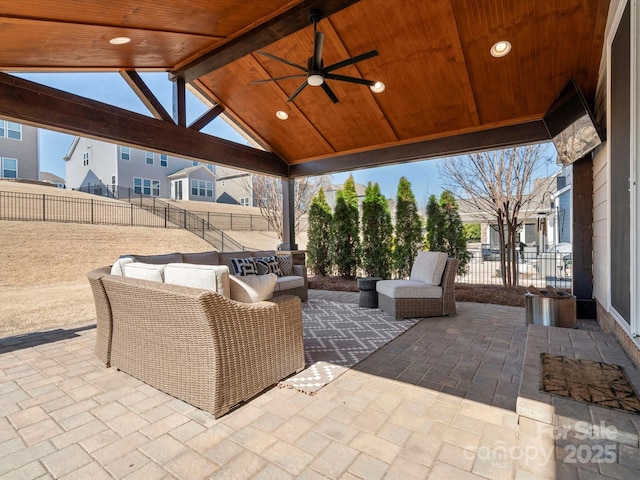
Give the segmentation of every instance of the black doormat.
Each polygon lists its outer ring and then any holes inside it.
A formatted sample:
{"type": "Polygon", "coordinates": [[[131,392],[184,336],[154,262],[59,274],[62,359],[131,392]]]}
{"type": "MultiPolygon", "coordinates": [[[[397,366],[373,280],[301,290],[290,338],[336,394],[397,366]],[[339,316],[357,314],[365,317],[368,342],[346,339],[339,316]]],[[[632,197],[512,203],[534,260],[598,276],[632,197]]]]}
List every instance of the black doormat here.
{"type": "Polygon", "coordinates": [[[541,391],[549,394],[572,399],[580,402],[631,413],[640,413],[640,400],[624,370],[621,366],[564,357],[541,353],[541,391]]]}

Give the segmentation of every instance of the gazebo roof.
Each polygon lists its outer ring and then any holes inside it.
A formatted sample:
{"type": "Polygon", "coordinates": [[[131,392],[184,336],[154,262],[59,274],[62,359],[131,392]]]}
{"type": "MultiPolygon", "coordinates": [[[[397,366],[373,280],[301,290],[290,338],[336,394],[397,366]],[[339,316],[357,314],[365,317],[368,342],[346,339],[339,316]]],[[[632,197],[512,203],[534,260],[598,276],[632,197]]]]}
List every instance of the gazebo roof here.
{"type": "MultiPolygon", "coordinates": [[[[286,176],[307,175],[449,155],[468,151],[549,140],[541,118],[567,81],[573,77],[591,104],[595,97],[610,0],[567,0],[560,2],[537,0],[444,0],[417,2],[379,0],[317,1],[265,0],[250,2],[233,0],[207,1],[146,0],[106,2],[66,0],[51,2],[24,0],[7,4],[0,15],[2,44],[0,66],[5,71],[123,71],[130,84],[153,105],[152,99],[138,82],[134,71],[164,71],[198,91],[216,107],[213,116],[222,112],[271,154],[235,153],[224,150],[229,165],[286,176]],[[325,66],[376,49],[379,55],[332,72],[338,74],[383,81],[387,90],[377,95],[364,85],[325,80],[340,101],[334,104],[321,88],[308,86],[291,102],[286,101],[305,77],[257,84],[252,81],[302,73],[296,68],[257,53],[258,49],[305,67],[313,49],[313,29],[307,16],[313,7],[322,17],[316,28],[324,34],[323,62],[325,66]],[[489,54],[493,43],[503,40],[510,41],[513,50],[501,59],[489,54]],[[129,36],[130,43],[112,45],[110,39],[129,36]],[[286,111],[289,120],[277,120],[276,111],[286,111]]],[[[20,114],[18,120],[87,135],[106,136],[98,126],[77,128],[71,120],[44,117],[42,110],[33,109],[32,116],[20,114]]],[[[193,149],[191,157],[227,164],[209,150],[193,149]]],[[[18,118],[17,108],[8,108],[11,99],[0,100],[0,116],[18,118]]],[[[137,146],[145,142],[142,134],[111,139],[137,146]]],[[[15,98],[14,81],[2,78],[0,90],[15,98]]],[[[189,154],[186,142],[175,154],[189,154]]],[[[164,123],[172,119],[154,111],[164,123]]],[[[167,149],[170,139],[157,147],[167,149]]]]}

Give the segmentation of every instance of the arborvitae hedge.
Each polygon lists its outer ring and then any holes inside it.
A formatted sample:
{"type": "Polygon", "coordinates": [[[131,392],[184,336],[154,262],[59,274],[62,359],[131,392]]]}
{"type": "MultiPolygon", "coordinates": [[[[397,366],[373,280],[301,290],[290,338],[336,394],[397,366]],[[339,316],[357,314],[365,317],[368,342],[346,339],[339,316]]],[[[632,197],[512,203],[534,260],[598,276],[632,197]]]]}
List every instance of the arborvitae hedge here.
{"type": "Polygon", "coordinates": [[[391,221],[391,217],[386,198],[382,195],[378,182],[373,185],[369,181],[362,206],[362,268],[365,275],[379,277],[386,279],[390,278],[391,270],[391,255],[392,233],[393,229],[391,221]]]}

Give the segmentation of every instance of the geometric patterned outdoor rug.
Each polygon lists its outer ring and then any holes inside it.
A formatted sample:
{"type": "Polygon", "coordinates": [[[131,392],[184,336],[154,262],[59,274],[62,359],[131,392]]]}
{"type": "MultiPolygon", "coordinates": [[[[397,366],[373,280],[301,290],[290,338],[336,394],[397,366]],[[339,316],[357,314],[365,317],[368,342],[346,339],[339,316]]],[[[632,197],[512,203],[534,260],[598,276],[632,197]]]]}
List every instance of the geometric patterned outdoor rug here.
{"type": "Polygon", "coordinates": [[[542,352],[541,357],[541,391],[547,393],[572,399],[580,402],[631,413],[640,413],[640,401],[624,370],[621,366],[551,355],[542,352]]]}
{"type": "Polygon", "coordinates": [[[396,320],[390,315],[380,310],[360,307],[356,304],[334,302],[317,299],[302,303],[305,359],[306,368],[301,372],[280,382],[279,387],[290,388],[312,395],[325,385],[339,376],[351,367],[417,323],[419,319],[396,320]]]}

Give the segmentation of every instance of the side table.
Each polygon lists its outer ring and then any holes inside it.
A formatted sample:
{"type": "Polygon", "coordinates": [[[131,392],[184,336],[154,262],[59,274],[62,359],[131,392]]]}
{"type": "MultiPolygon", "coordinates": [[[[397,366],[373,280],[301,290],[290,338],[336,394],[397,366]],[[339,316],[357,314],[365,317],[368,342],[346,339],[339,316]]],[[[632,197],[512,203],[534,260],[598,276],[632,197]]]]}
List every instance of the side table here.
{"type": "Polygon", "coordinates": [[[376,289],[376,283],[383,279],[379,277],[364,277],[357,279],[357,284],[360,291],[359,302],[359,306],[369,308],[378,308],[378,295],[376,289]]]}

